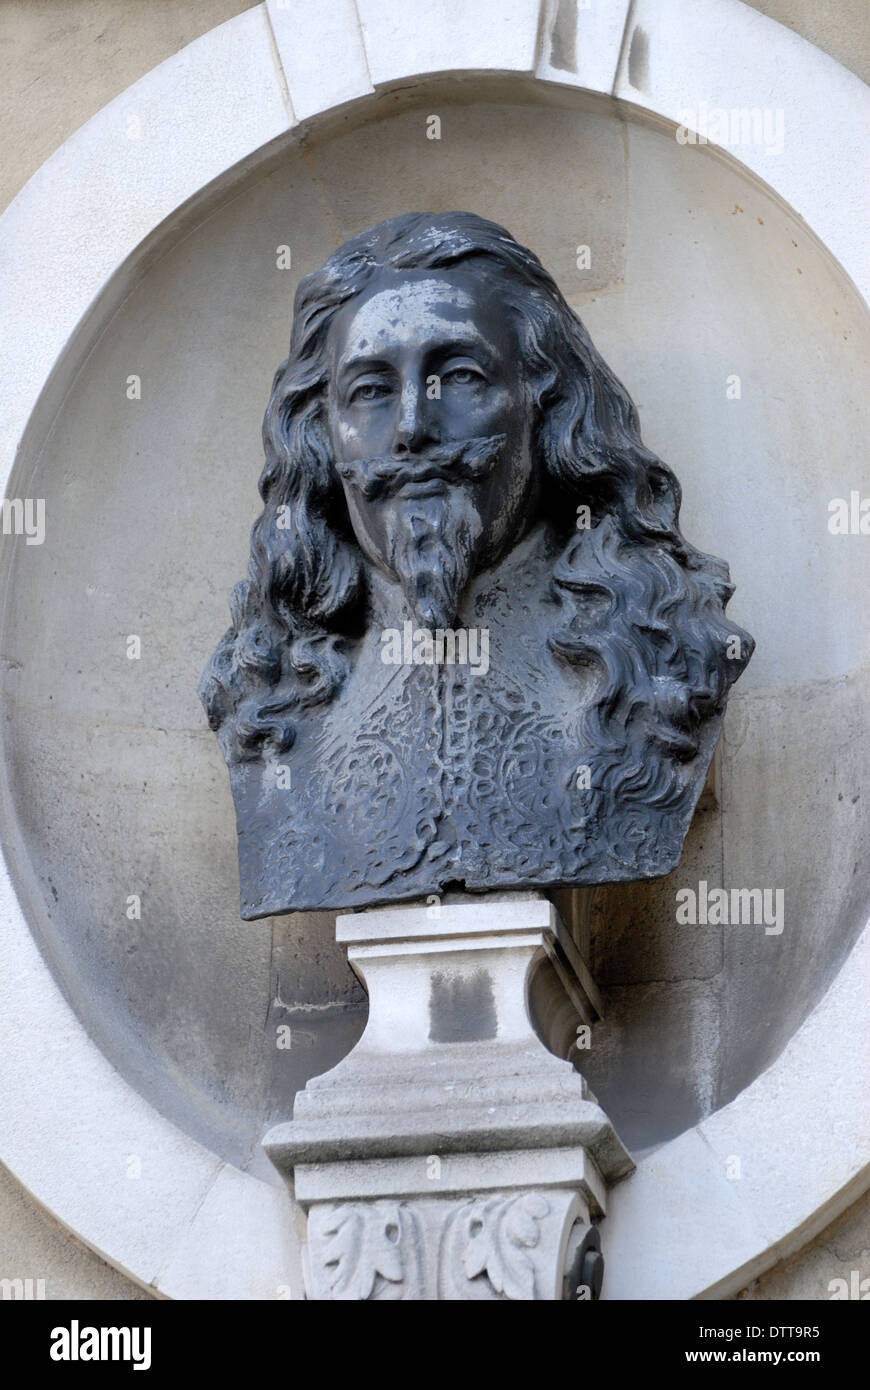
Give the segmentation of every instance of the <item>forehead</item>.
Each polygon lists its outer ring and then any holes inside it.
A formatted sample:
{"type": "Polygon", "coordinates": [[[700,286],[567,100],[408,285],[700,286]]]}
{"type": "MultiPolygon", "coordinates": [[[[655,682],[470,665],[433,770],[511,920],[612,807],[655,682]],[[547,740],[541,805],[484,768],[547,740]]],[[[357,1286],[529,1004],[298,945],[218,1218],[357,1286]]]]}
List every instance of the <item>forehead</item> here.
{"type": "Polygon", "coordinates": [[[330,337],[337,367],[358,356],[368,357],[406,348],[435,346],[446,341],[458,345],[483,346],[496,353],[513,349],[514,333],[508,312],[489,287],[463,271],[381,272],[363,294],[342,307],[332,323],[330,337]]]}

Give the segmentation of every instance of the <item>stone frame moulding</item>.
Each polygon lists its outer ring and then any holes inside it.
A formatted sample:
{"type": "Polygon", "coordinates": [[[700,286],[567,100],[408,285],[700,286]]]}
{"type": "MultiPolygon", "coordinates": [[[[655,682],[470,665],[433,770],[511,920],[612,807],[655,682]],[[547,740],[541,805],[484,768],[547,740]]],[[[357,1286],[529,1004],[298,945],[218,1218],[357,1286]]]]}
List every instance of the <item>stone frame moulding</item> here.
{"type": "MultiPolygon", "coordinates": [[[[64,143],[31,179],[0,220],[0,351],[5,408],[0,430],[4,495],[13,495],[26,470],[30,444],[51,421],[95,333],[177,221],[294,142],[311,123],[355,106],[366,112],[382,91],[437,77],[496,74],[545,100],[556,86],[590,94],[619,116],[674,129],[686,109],[772,106],[784,109],[787,139],[775,158],[751,144],[728,156],[799,215],[865,299],[870,285],[870,247],[863,236],[861,155],[870,143],[870,98],[862,81],[795,34],[736,0],[695,0],[689,22],[682,0],[613,0],[578,9],[570,0],[425,0],[409,22],[408,0],[268,0],[204,35],[134,84],[64,143]],[[148,138],[129,138],[133,117],[148,138]]],[[[23,1186],[73,1234],[143,1287],[169,1298],[300,1298],[302,1282],[283,1191],[224,1162],[163,1118],[109,1063],[66,1002],[27,925],[37,907],[3,864],[0,875],[0,1156],[23,1186]],[[125,1155],[148,1155],[139,1181],[125,1177],[125,1155]]],[[[732,1102],[639,1161],[637,1172],[613,1189],[607,1222],[608,1270],[604,1296],[611,1299],[684,1299],[728,1296],[810,1239],[870,1186],[870,1102],[860,1066],[844,1069],[843,1057],[870,1055],[870,923],[827,991],[775,1062],[732,1102]],[[740,1183],[725,1178],[728,1156],[752,1154],[740,1183]]],[[[3,543],[0,558],[5,581],[11,543],[3,543]]],[[[4,773],[3,817],[12,815],[4,773]]]]}

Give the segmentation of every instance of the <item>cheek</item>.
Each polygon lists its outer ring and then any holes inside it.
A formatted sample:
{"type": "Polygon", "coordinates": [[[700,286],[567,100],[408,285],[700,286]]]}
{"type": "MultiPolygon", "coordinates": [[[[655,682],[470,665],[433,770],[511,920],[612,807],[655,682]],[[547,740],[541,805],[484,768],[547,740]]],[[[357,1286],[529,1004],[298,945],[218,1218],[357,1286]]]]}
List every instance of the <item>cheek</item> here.
{"type": "Polygon", "coordinates": [[[350,461],[364,457],[367,452],[366,441],[355,426],[345,421],[337,421],[330,429],[330,441],[333,457],[337,462],[350,461]]]}
{"type": "Polygon", "coordinates": [[[514,524],[516,508],[524,506],[524,500],[529,494],[530,483],[534,470],[528,422],[523,414],[511,422],[507,429],[509,443],[499,466],[491,476],[487,499],[487,508],[491,520],[500,519],[507,528],[514,524]]]}
{"type": "Polygon", "coordinates": [[[516,400],[511,398],[506,390],[497,393],[487,392],[476,395],[442,397],[441,408],[442,423],[453,438],[469,437],[481,437],[504,433],[512,440],[522,427],[522,412],[518,410],[516,400]]]}
{"type": "Polygon", "coordinates": [[[391,440],[389,420],[384,411],[372,410],[357,418],[339,414],[330,430],[330,438],[337,458],[351,460],[382,454],[388,447],[391,440]]]}
{"type": "Polygon", "coordinates": [[[327,412],[328,431],[331,442],[336,450],[341,450],[354,436],[354,426],[352,421],[340,410],[330,407],[327,412]]]}
{"type": "Polygon", "coordinates": [[[525,439],[529,431],[530,408],[524,383],[518,379],[509,384],[499,394],[499,401],[493,413],[499,417],[498,430],[507,433],[510,440],[520,441],[525,439]]]}
{"type": "Polygon", "coordinates": [[[517,502],[525,495],[531,471],[531,464],[526,450],[517,450],[510,453],[505,459],[501,467],[493,477],[493,500],[498,510],[517,502]]]}
{"type": "Polygon", "coordinates": [[[532,470],[531,445],[532,432],[528,412],[518,390],[517,398],[512,401],[510,413],[505,416],[505,422],[501,427],[508,437],[504,468],[511,478],[526,480],[532,470]]]}
{"type": "Polygon", "coordinates": [[[340,459],[350,459],[359,456],[364,437],[364,431],[360,429],[361,423],[352,411],[343,408],[336,403],[329,402],[326,414],[328,428],[329,440],[336,457],[340,459]]]}

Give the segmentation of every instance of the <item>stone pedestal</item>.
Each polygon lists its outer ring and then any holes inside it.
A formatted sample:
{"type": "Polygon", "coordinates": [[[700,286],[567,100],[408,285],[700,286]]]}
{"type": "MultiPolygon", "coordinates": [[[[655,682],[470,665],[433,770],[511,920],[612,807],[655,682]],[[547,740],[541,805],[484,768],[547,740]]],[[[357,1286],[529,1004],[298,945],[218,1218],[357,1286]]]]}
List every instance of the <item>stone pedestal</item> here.
{"type": "Polygon", "coordinates": [[[596,1221],[605,1215],[607,1186],[632,1170],[633,1162],[575,1068],[546,1050],[533,1026],[530,995],[553,1002],[560,989],[584,1024],[601,1009],[593,985],[552,904],[540,894],[513,893],[340,915],[336,934],[369,992],[370,1016],[362,1041],[335,1069],[310,1081],[296,1101],[294,1119],[269,1131],[263,1146],[291,1185],[307,1223],[305,1264],[308,1296],[317,1299],[555,1299],[596,1297],[603,1271],[596,1221]]]}

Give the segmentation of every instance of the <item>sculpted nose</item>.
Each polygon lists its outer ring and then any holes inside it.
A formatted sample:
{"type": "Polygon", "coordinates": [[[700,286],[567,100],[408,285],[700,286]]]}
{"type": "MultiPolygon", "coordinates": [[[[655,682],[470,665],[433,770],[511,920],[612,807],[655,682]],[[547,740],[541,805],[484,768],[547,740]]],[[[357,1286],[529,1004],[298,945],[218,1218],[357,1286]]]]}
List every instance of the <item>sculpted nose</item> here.
{"type": "Polygon", "coordinates": [[[403,384],[395,433],[394,452],[398,455],[416,452],[434,439],[425,386],[418,381],[408,380],[403,384]]]}

